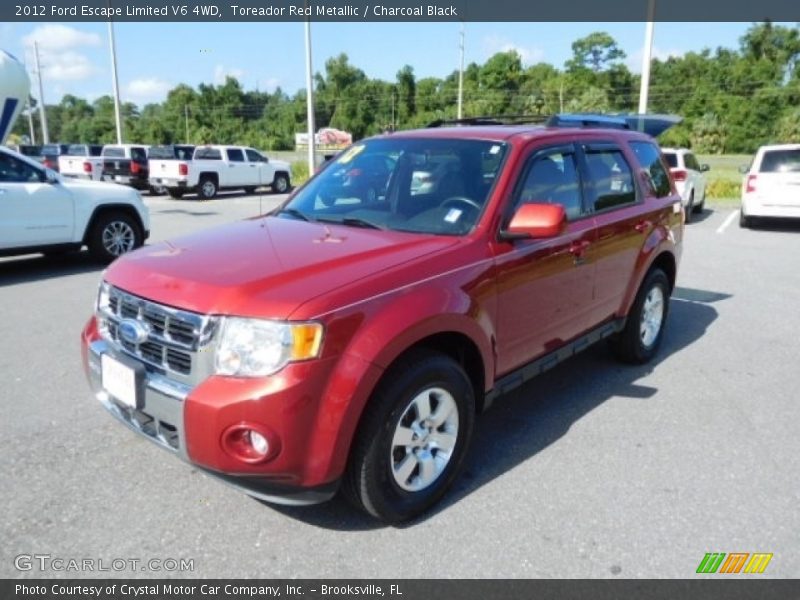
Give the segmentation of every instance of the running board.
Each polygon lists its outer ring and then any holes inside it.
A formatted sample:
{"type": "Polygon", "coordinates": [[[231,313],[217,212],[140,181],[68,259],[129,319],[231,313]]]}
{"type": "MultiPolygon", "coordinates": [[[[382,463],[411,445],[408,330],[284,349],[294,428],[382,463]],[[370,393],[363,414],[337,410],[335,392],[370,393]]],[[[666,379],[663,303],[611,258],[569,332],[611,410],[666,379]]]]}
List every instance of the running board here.
{"type": "Polygon", "coordinates": [[[484,410],[488,409],[497,398],[522,385],[542,373],[549,370],[562,362],[601,340],[621,331],[625,325],[625,318],[619,318],[606,323],[571,341],[560,348],[537,359],[502,377],[496,381],[493,389],[486,394],[483,406],[484,410]]]}

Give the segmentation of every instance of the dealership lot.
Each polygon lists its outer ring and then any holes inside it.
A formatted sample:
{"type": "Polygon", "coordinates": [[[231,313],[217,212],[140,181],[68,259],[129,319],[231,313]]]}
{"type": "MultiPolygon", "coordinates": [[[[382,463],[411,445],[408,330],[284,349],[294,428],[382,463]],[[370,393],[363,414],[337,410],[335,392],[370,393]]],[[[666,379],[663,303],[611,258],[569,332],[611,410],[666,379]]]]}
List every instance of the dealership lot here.
{"type": "MultiPolygon", "coordinates": [[[[78,335],[90,313],[101,271],[84,253],[57,259],[32,258],[0,259],[0,297],[3,309],[0,401],[1,551],[0,576],[81,576],[74,572],[16,571],[13,558],[20,554],[46,554],[67,559],[194,559],[194,571],[165,575],[212,577],[691,577],[706,552],[766,552],[775,554],[763,576],[796,577],[800,572],[797,533],[800,528],[800,442],[797,437],[800,311],[796,310],[800,285],[800,225],[781,223],[754,230],[739,230],[732,207],[716,207],[688,226],[678,283],[663,348],[654,364],[638,367],[620,366],[600,344],[499,401],[479,422],[465,474],[440,506],[425,518],[401,529],[377,525],[338,500],[318,507],[282,508],[259,503],[192,469],[119,425],[90,397],[80,364],[78,335]]],[[[154,241],[258,214],[274,206],[282,197],[227,194],[208,202],[149,197],[154,241]]],[[[120,575],[160,576],[166,573],[122,571],[120,575]]]]}

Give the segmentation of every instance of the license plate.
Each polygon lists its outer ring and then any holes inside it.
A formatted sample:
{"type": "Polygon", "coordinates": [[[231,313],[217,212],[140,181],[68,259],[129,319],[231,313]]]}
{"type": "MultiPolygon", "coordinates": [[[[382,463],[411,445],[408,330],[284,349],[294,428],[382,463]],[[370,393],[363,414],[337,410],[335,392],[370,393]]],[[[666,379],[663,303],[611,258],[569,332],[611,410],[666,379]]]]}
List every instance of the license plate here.
{"type": "Polygon", "coordinates": [[[102,386],[109,394],[125,405],[136,408],[137,404],[137,392],[136,375],[135,370],[106,354],[101,355],[102,375],[102,386]]]}
{"type": "Polygon", "coordinates": [[[119,182],[124,182],[128,179],[127,178],[123,176],[117,175],[116,177],[115,175],[115,180],[119,182]]]}

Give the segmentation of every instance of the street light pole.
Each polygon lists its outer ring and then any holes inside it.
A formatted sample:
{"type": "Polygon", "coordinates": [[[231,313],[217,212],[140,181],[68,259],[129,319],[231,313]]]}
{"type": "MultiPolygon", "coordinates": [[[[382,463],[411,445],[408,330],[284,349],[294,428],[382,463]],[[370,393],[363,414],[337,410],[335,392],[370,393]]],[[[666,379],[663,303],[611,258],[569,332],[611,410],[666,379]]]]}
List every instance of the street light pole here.
{"type": "Polygon", "coordinates": [[[109,40],[110,48],[113,86],[115,113],[117,144],[122,144],[122,126],[120,110],[119,83],[118,85],[117,64],[115,42],[113,23],[109,19],[108,24],[109,40]]]}
{"type": "Polygon", "coordinates": [[[313,72],[312,63],[311,40],[310,15],[305,23],[305,42],[306,64],[307,111],[308,131],[308,159],[309,175],[313,175],[315,168],[315,130],[314,107],[313,72]]]}
{"type": "Polygon", "coordinates": [[[43,143],[48,145],[49,141],[49,135],[46,115],[45,104],[43,93],[43,89],[38,49],[38,44],[34,40],[34,54],[35,66],[37,75],[39,92],[39,108],[41,125],[42,129],[43,143]]]}
{"type": "Polygon", "coordinates": [[[463,116],[463,85],[464,63],[464,39],[465,33],[464,28],[464,24],[462,21],[460,32],[460,60],[458,84],[458,95],[457,118],[462,120],[463,116]]]}
{"type": "Polygon", "coordinates": [[[654,26],[655,0],[650,0],[648,8],[648,20],[645,33],[645,40],[643,52],[641,80],[639,104],[638,110],[639,114],[646,114],[648,106],[648,99],[652,53],[654,26]]]}

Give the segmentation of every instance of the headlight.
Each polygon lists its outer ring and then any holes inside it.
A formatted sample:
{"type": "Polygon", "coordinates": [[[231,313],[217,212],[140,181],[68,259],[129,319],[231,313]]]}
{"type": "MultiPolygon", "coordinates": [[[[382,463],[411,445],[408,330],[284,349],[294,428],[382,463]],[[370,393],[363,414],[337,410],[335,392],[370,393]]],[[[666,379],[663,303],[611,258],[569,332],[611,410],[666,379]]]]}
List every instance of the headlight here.
{"type": "Polygon", "coordinates": [[[322,324],[315,323],[295,323],[231,317],[225,317],[222,322],[215,360],[216,374],[245,377],[262,377],[275,373],[291,362],[312,359],[319,355],[323,332],[322,324]]]}
{"type": "Polygon", "coordinates": [[[110,313],[109,304],[110,295],[109,291],[110,287],[105,281],[102,281],[99,286],[98,293],[95,304],[95,313],[103,310],[110,313]]]}

